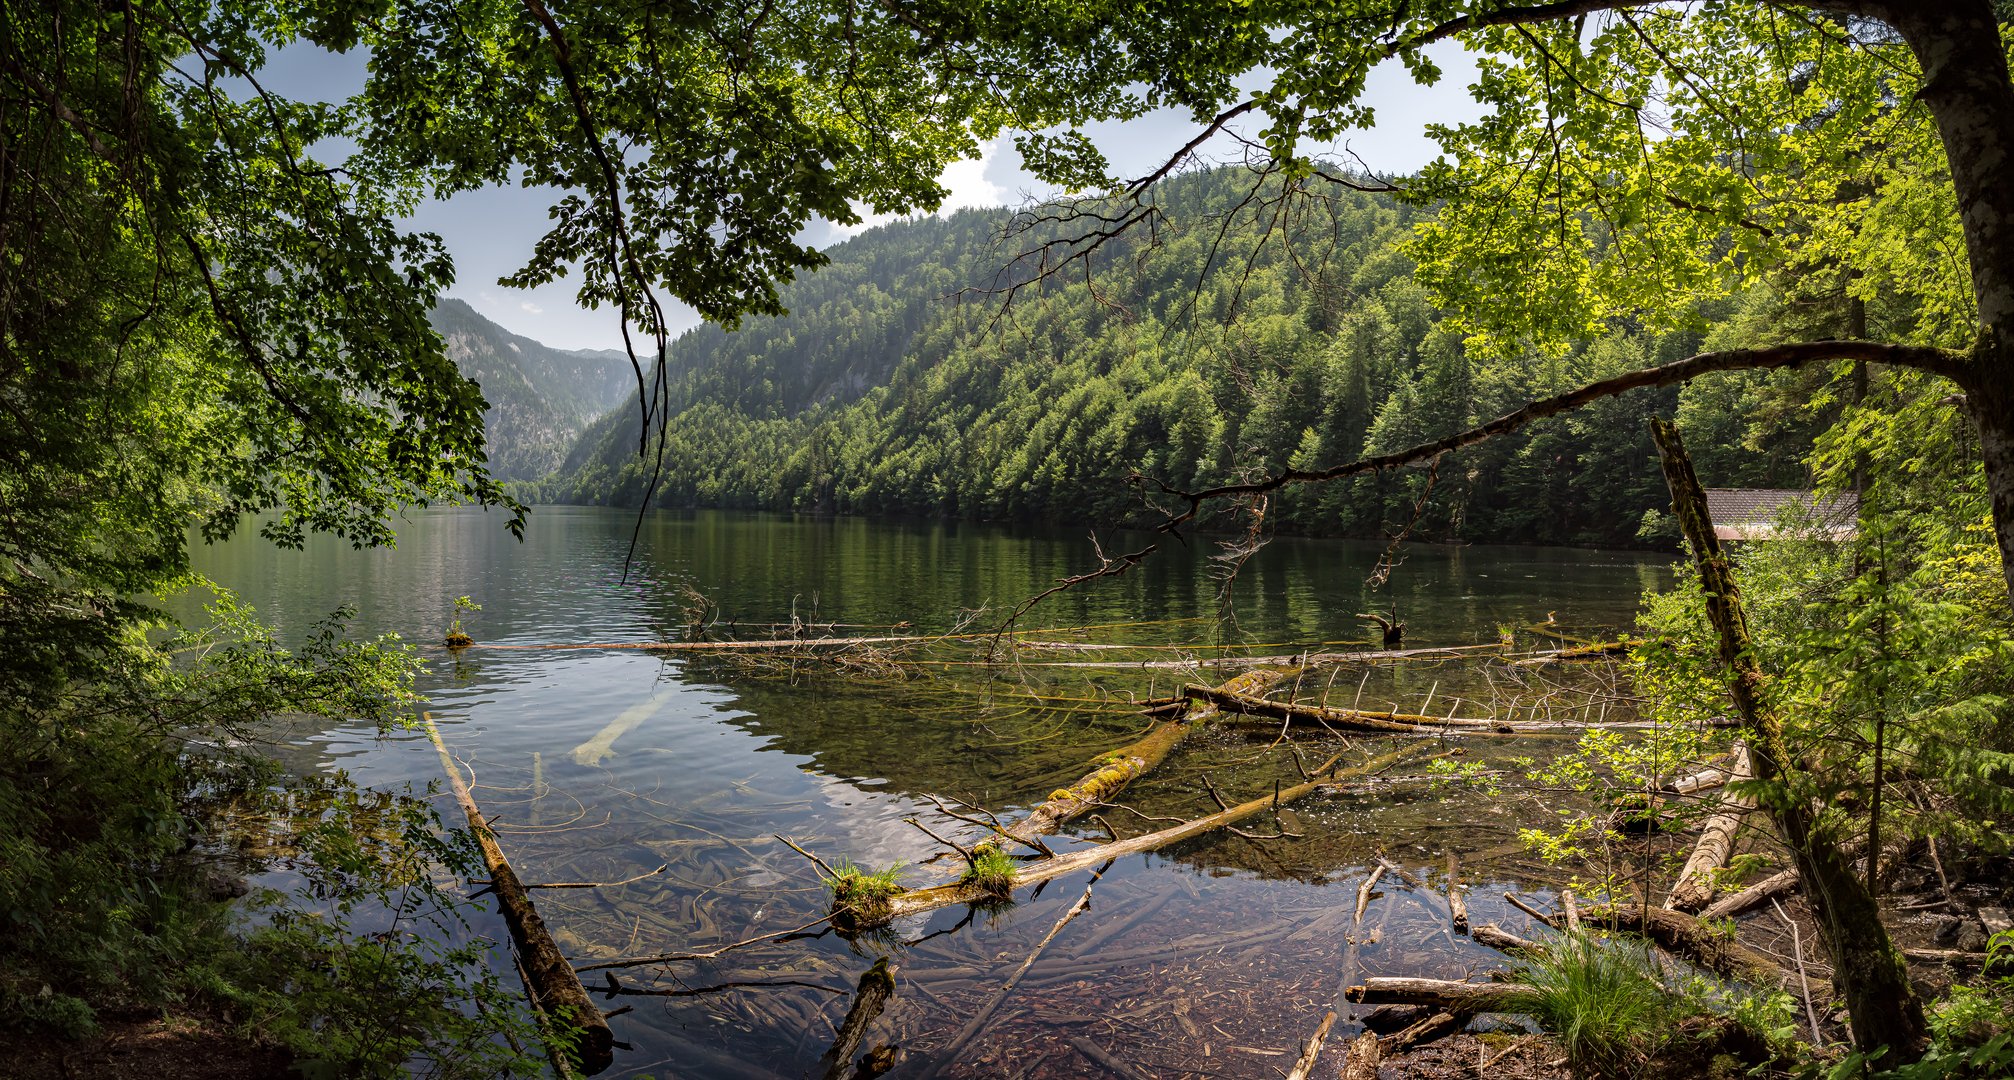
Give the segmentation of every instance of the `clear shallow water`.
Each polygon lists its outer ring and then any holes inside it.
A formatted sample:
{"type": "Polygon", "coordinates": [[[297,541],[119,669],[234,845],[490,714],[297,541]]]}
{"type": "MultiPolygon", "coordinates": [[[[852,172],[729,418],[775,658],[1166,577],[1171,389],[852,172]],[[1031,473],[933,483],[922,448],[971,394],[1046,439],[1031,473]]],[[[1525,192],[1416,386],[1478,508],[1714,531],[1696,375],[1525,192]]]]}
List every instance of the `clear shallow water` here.
{"type": "MultiPolygon", "coordinates": [[[[772,837],[780,832],[821,856],[877,867],[900,863],[912,882],[940,881],[939,847],[905,818],[969,838],[973,830],[941,815],[925,793],[959,797],[1010,816],[1142,732],[1149,722],[1123,703],[1231,673],[1070,665],[1279,651],[1366,637],[1356,613],[1397,602],[1410,646],[1477,644],[1555,613],[1555,628],[1592,637],[1628,625],[1642,590],[1668,581],[1670,560],[1653,554],[1565,549],[1411,547],[1384,594],[1364,587],[1378,546],[1336,541],[1276,540],[1247,564],[1232,591],[1235,625],[1220,622],[1210,540],[1170,549],[1131,573],[1050,599],[1023,626],[1103,628],[1034,639],[1183,647],[1126,652],[1020,649],[1016,666],[976,664],[978,646],[940,646],[927,657],[870,655],[842,674],[817,664],[790,671],[624,650],[430,650],[429,706],[525,881],[610,881],[667,868],[622,888],[539,892],[540,911],[575,961],[706,948],[814,921],[827,903],[813,866],[772,837]]],[[[1495,956],[1439,929],[1434,901],[1387,877],[1360,927],[1351,925],[1356,887],[1381,852],[1441,890],[1449,853],[1459,855],[1475,921],[1522,922],[1497,896],[1544,875],[1513,844],[1516,825],[1547,820],[1536,802],[1402,782],[1302,802],[1287,819],[1304,837],[1261,842],[1222,834],[1118,862],[1095,886],[1091,909],[1065,929],[947,1075],[1099,1075],[1068,1039],[1086,1039],[1155,1075],[1278,1076],[1344,984],[1371,973],[1457,976],[1495,956]]],[[[460,594],[484,605],[466,624],[483,646],[676,640],[688,586],[708,596],[745,637],[792,618],[849,624],[834,633],[945,631],[973,608],[998,614],[1093,560],[1083,533],[716,513],[655,514],[645,521],[627,582],[621,575],[635,517],[625,511],[542,507],[521,545],[493,514],[442,510],[413,517],[394,551],[359,552],[327,540],[287,553],[249,537],[197,552],[197,567],[292,634],[341,604],[356,608],[355,631],[437,641],[460,594]]],[[[915,1076],[1085,890],[1080,874],[1002,910],[944,910],[859,941],[828,934],[734,951],[714,961],[621,971],[624,987],[681,993],[611,999],[636,1009],[612,1022],[628,1050],[607,1075],[725,1077],[810,1075],[873,957],[890,955],[901,989],[868,1043],[901,1043],[915,1076]]],[[[1276,731],[1245,728],[1198,736],[1124,799],[1145,814],[1190,817],[1213,810],[1201,774],[1235,801],[1298,778],[1276,731]]],[[[1471,662],[1325,671],[1302,695],[1473,715],[1482,700],[1539,700],[1471,662]]],[[[286,755],[300,768],[344,768],[363,784],[423,789],[440,771],[423,733],[380,738],[358,725],[300,736],[286,755]]],[[[1450,740],[1470,760],[1494,761],[1557,744],[1552,740],[1450,740]]],[[[1156,826],[1116,809],[1107,818],[1126,835],[1156,826]]],[[[1346,749],[1336,740],[1302,739],[1310,759],[1346,749]]],[[[1361,758],[1394,744],[1359,737],[1346,752],[1361,758]]],[[[1103,536],[1108,551],[1132,550],[1143,537],[1103,536]]]]}

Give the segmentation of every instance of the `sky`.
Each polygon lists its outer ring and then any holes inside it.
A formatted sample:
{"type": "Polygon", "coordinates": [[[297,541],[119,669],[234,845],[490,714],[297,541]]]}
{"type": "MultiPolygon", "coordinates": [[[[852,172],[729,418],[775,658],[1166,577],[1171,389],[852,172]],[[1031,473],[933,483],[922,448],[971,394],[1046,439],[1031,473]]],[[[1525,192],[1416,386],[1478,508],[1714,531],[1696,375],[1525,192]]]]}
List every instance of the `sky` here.
{"type": "MultiPolygon", "coordinates": [[[[576,279],[565,279],[527,291],[498,285],[498,278],[521,267],[548,226],[547,211],[558,193],[553,189],[493,187],[422,205],[407,225],[441,235],[456,264],[457,282],[446,294],[466,301],[479,313],[515,333],[561,349],[621,349],[618,319],[612,309],[586,310],[575,301],[576,279]]],[[[1437,86],[1419,87],[1398,62],[1388,62],[1372,73],[1364,99],[1376,109],[1376,127],[1349,135],[1346,146],[1376,173],[1397,175],[1414,171],[1438,156],[1438,146],[1425,136],[1424,125],[1477,119],[1481,112],[1465,89],[1477,74],[1472,58],[1450,41],[1427,51],[1444,72],[1437,86]]],[[[972,207],[1017,205],[1049,194],[1024,169],[1009,135],[988,144],[978,159],[954,163],[939,180],[950,192],[939,213],[972,207]]],[[[1194,135],[1197,125],[1189,116],[1164,109],[1128,122],[1092,124],[1087,130],[1121,177],[1145,175],[1194,135]]],[[[336,55],[305,44],[282,49],[260,76],[269,90],[288,97],[334,101],[347,97],[363,84],[365,58],[359,53],[336,55]]],[[[893,218],[876,218],[851,228],[820,222],[810,231],[817,247],[844,239],[893,218]]],[[[1232,139],[1221,136],[1201,149],[1203,159],[1231,157],[1232,139]]],[[[670,313],[674,332],[697,325],[697,317],[681,307],[670,313]]],[[[316,148],[324,158],[334,156],[328,148],[316,148]]]]}

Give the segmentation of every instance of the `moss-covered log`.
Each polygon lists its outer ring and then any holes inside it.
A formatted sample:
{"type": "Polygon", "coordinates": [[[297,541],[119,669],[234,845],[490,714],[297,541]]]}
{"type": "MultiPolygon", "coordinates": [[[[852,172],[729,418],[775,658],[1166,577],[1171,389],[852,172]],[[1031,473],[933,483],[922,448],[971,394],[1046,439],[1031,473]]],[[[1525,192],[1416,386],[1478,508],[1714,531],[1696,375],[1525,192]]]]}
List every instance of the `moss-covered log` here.
{"type": "MultiPolygon", "coordinates": [[[[1337,769],[1338,759],[1332,759],[1313,772],[1315,778],[1212,814],[1161,830],[1108,843],[1092,848],[1028,862],[1013,875],[1015,890],[1081,870],[1087,870],[1113,858],[1152,851],[1246,820],[1277,806],[1285,806],[1317,790],[1380,772],[1425,749],[1419,744],[1405,746],[1353,766],[1337,769]]],[[[998,894],[970,883],[958,882],[939,886],[898,892],[870,913],[853,910],[846,911],[848,929],[864,928],[903,916],[923,913],[959,903],[980,903],[996,899],[998,894]]]]}
{"type": "MultiPolygon", "coordinates": [[[[1157,767],[1201,724],[1219,712],[1216,705],[1206,702],[1192,705],[1179,717],[1156,724],[1143,738],[1106,756],[1092,771],[1070,785],[1053,791],[1048,798],[1004,831],[1025,844],[1055,832],[1062,825],[1109,801],[1138,777],[1157,767]]],[[[1300,669],[1267,667],[1246,672],[1225,682],[1218,690],[1243,697],[1260,694],[1295,674],[1300,669]]]]}

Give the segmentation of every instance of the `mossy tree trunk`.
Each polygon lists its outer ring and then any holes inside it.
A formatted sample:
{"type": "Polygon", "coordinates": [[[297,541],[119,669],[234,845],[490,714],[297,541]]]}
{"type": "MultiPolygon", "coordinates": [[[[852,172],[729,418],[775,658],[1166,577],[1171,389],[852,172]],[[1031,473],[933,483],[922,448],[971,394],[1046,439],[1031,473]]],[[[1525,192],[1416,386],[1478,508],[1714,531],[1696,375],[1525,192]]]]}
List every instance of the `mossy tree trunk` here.
{"type": "Polygon", "coordinates": [[[1888,1047],[1881,1064],[1890,1066],[1919,1059],[1928,1044],[1924,1011],[1907,978],[1903,957],[1893,946],[1880,919],[1877,903],[1847,856],[1820,829],[1810,800],[1789,781],[1794,763],[1787,744],[1782,717],[1770,697],[1766,678],[1757,661],[1741,595],[1728,559],[1715,537],[1703,490],[1693,470],[1675,423],[1654,419],[1651,423],[1678,520],[1695,558],[1709,618],[1719,638],[1720,657],[1728,676],[1730,694],[1747,733],[1755,778],[1769,785],[1759,798],[1786,843],[1817,916],[1822,939],[1835,968],[1834,983],[1846,1003],[1856,1044],[1865,1051],[1888,1047]]]}

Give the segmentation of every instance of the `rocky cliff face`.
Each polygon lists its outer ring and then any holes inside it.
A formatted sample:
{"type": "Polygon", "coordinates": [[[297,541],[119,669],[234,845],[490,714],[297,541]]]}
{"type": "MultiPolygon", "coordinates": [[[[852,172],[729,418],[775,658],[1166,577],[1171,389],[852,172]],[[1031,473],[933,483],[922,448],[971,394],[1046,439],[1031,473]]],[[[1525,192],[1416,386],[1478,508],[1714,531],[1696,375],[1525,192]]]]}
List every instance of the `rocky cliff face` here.
{"type": "Polygon", "coordinates": [[[432,314],[433,326],[443,336],[448,353],[465,375],[478,381],[490,408],[486,415],[491,473],[502,480],[533,480],[552,472],[591,420],[607,411],[633,389],[634,377],[627,356],[610,350],[575,351],[558,350],[510,332],[481,316],[461,300],[445,299],[432,314]]]}

